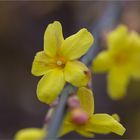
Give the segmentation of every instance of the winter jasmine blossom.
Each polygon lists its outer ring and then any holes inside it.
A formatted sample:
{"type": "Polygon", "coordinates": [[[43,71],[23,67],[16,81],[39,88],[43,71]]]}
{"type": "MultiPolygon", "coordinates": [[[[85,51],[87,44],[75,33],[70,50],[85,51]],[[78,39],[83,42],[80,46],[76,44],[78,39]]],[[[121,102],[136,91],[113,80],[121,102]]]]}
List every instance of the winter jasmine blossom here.
{"type": "Polygon", "coordinates": [[[32,69],[32,74],[36,76],[40,76],[43,75],[43,76],[39,82],[37,88],[37,96],[40,101],[46,103],[50,104],[57,98],[64,86],[67,81],[73,85],[78,87],[87,85],[90,76],[86,73],[88,73],[88,68],[82,63],[78,60],[81,56],[82,56],[88,51],[92,44],[94,39],[92,35],[84,28],[75,34],[65,39],[63,37],[62,29],[61,24],[57,21],[56,21],[51,24],[49,24],[45,32],[44,37],[44,50],[37,53],[33,62],[32,69]]]}
{"type": "Polygon", "coordinates": [[[123,98],[126,93],[127,87],[131,78],[133,78],[140,79],[140,37],[137,33],[133,31],[129,32],[126,26],[122,25],[121,25],[118,27],[113,31],[109,33],[107,39],[107,43],[108,47],[107,50],[103,51],[97,55],[97,56],[93,61],[93,71],[98,73],[99,72],[101,73],[106,72],[108,73],[107,80],[108,84],[107,85],[108,92],[111,98],[114,99],[118,99],[123,98]]]}
{"type": "Polygon", "coordinates": [[[66,134],[72,131],[75,131],[80,134],[87,137],[93,137],[94,135],[94,133],[107,134],[112,132],[117,134],[119,135],[123,135],[125,131],[125,128],[118,122],[119,118],[117,114],[115,114],[112,116],[107,114],[101,113],[103,114],[94,114],[94,101],[93,94],[91,90],[84,87],[80,87],[77,93],[80,102],[81,108],[81,109],[79,108],[73,109],[68,112],[64,120],[60,133],[61,136],[66,134]]]}

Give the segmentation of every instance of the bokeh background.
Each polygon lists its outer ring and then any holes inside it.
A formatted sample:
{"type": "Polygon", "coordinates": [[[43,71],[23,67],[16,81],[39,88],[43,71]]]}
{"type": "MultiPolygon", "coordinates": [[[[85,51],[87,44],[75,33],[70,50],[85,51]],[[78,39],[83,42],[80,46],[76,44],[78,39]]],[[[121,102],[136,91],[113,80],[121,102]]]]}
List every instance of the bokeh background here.
{"type": "MultiPolygon", "coordinates": [[[[35,77],[31,75],[31,66],[36,52],[43,49],[43,35],[47,25],[55,20],[58,20],[62,23],[64,35],[66,37],[78,31],[80,28],[85,27],[89,29],[99,20],[105,11],[107,5],[114,1],[100,1],[95,1],[14,1],[16,2],[8,1],[10,2],[0,1],[0,139],[13,139],[15,132],[20,129],[27,127],[42,127],[44,122],[44,118],[48,108],[46,105],[39,102],[36,97],[36,86],[40,77],[35,77]]],[[[106,74],[95,74],[93,80],[93,85],[95,97],[95,113],[110,113],[108,114],[118,113],[121,118],[121,122],[123,123],[127,130],[123,138],[114,134],[106,135],[96,135],[96,138],[109,139],[140,139],[140,82],[132,80],[128,87],[128,92],[127,97],[119,101],[112,101],[108,96],[106,92],[106,74]]],[[[116,24],[122,23],[127,25],[129,28],[140,32],[140,1],[128,1],[119,1],[122,7],[121,11],[116,24]]],[[[100,35],[100,47],[99,51],[106,47],[104,40],[105,29],[100,35]]],[[[79,139],[84,138],[75,133],[71,133],[62,138],[64,139],[71,138],[79,139]]]]}

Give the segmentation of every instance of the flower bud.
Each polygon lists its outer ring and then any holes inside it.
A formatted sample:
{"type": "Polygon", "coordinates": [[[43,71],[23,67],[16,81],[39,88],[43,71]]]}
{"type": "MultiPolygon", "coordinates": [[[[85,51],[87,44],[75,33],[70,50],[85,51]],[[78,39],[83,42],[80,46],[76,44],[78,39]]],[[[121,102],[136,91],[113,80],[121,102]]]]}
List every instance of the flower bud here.
{"type": "Polygon", "coordinates": [[[67,102],[69,107],[71,108],[75,108],[80,107],[80,103],[78,97],[75,95],[73,95],[69,97],[67,102]]]}
{"type": "Polygon", "coordinates": [[[77,108],[73,110],[72,111],[72,121],[77,124],[85,124],[88,120],[88,116],[86,112],[84,112],[81,108],[77,108]]]}

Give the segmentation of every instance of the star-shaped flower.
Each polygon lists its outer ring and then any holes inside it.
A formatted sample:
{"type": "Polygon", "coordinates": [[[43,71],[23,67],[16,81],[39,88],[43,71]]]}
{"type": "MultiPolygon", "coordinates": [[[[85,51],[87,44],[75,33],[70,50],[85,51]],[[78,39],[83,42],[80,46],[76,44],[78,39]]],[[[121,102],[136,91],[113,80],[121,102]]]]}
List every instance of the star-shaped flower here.
{"type": "Polygon", "coordinates": [[[63,37],[61,24],[57,21],[56,21],[51,24],[49,24],[45,32],[44,39],[44,50],[37,53],[33,62],[32,69],[32,74],[36,76],[39,76],[44,75],[40,81],[39,82],[37,88],[37,95],[39,100],[45,103],[51,104],[58,96],[63,88],[66,82],[68,82],[75,86],[79,87],[82,86],[87,85],[87,84],[89,80],[88,69],[84,64],[77,60],[87,52],[91,46],[93,42],[93,36],[84,28],[75,34],[65,39],[65,41],[63,37]]]}
{"type": "Polygon", "coordinates": [[[140,37],[137,33],[133,31],[129,32],[128,31],[127,27],[123,25],[120,25],[113,31],[109,33],[107,37],[107,41],[108,49],[98,54],[96,58],[93,61],[93,71],[98,73],[98,72],[102,73],[103,72],[108,72],[107,80],[108,84],[106,85],[108,85],[107,89],[109,94],[112,99],[118,99],[122,98],[126,94],[127,86],[129,83],[131,77],[139,79],[140,77],[140,37]]]}
{"type": "Polygon", "coordinates": [[[72,131],[75,131],[80,134],[87,137],[93,137],[94,135],[94,133],[107,134],[112,132],[117,134],[119,135],[123,135],[125,131],[125,129],[118,121],[118,117],[116,114],[111,116],[107,114],[94,114],[94,101],[93,94],[91,90],[84,87],[81,87],[77,92],[78,97],[80,102],[81,108],[82,109],[75,109],[71,111],[68,112],[63,122],[63,124],[60,131],[60,136],[64,135],[72,131]]]}

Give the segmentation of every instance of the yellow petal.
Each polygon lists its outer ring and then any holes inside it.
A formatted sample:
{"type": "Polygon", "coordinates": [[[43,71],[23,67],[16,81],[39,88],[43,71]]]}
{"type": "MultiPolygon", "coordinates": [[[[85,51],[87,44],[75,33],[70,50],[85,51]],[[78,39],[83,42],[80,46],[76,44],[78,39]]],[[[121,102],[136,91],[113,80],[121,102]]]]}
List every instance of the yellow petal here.
{"type": "Polygon", "coordinates": [[[63,37],[61,24],[57,21],[56,21],[51,24],[49,24],[45,32],[44,37],[44,50],[47,55],[53,57],[56,55],[58,47],[61,47],[63,40],[64,40],[63,37]]]}
{"type": "Polygon", "coordinates": [[[66,116],[65,116],[61,127],[59,132],[59,136],[61,136],[65,135],[70,132],[75,130],[75,126],[71,121],[71,112],[67,112],[66,116]]]}
{"type": "Polygon", "coordinates": [[[89,77],[88,73],[88,69],[84,64],[79,61],[70,61],[69,63],[68,61],[64,69],[65,79],[65,80],[75,86],[79,86],[78,87],[87,85],[88,82],[90,77],[89,77]]]}
{"type": "Polygon", "coordinates": [[[102,51],[104,52],[99,53],[99,55],[97,55],[97,56],[93,61],[92,66],[92,70],[95,72],[105,72],[109,70],[113,64],[112,62],[111,53],[107,51],[102,51]]]}
{"type": "Polygon", "coordinates": [[[116,29],[110,32],[107,37],[108,48],[112,50],[112,49],[118,51],[116,50],[121,50],[125,48],[126,46],[127,48],[126,44],[128,40],[128,30],[126,26],[124,25],[119,25],[116,29]]]}
{"type": "Polygon", "coordinates": [[[80,87],[82,88],[79,88],[77,94],[79,98],[80,102],[80,104],[83,110],[87,112],[88,116],[89,116],[93,115],[94,111],[94,98],[93,94],[91,90],[84,87],[80,87]]]}
{"type": "Polygon", "coordinates": [[[107,79],[108,84],[107,85],[108,93],[111,98],[115,100],[120,99],[126,95],[127,87],[127,86],[129,82],[129,78],[130,78],[128,73],[122,69],[118,69],[114,68],[109,72],[107,79]]]}
{"type": "Polygon", "coordinates": [[[17,132],[15,136],[15,140],[36,140],[43,139],[44,136],[45,138],[45,131],[43,129],[35,128],[27,128],[23,129],[17,132]]]}
{"type": "Polygon", "coordinates": [[[76,132],[85,137],[92,138],[94,137],[94,134],[85,130],[81,129],[77,129],[76,132]]]}
{"type": "Polygon", "coordinates": [[[55,99],[56,100],[59,94],[63,88],[65,83],[64,79],[64,75],[62,70],[58,69],[54,69],[54,70],[49,72],[45,75],[42,78],[39,82],[37,88],[37,96],[40,101],[48,104],[52,103],[55,99]]]}
{"type": "Polygon", "coordinates": [[[116,121],[120,122],[120,118],[118,114],[114,113],[116,114],[112,114],[112,116],[116,121]]]}
{"type": "Polygon", "coordinates": [[[129,50],[133,53],[139,53],[140,51],[140,36],[137,32],[133,31],[129,33],[128,40],[128,44],[127,45],[129,50]]]}
{"type": "Polygon", "coordinates": [[[140,79],[140,35],[135,32],[131,32],[129,36],[128,44],[129,50],[131,54],[131,60],[130,58],[131,62],[129,63],[131,63],[131,67],[132,71],[131,69],[132,77],[133,77],[137,79],[140,79]]]}
{"type": "Polygon", "coordinates": [[[63,125],[60,130],[59,135],[60,137],[65,135],[73,131],[74,131],[74,126],[71,122],[71,124],[63,124],[63,125]]]}
{"type": "Polygon", "coordinates": [[[140,59],[137,59],[133,64],[131,68],[132,68],[131,74],[133,78],[138,79],[140,79],[140,60],[139,62],[140,59]]]}
{"type": "Polygon", "coordinates": [[[92,124],[90,129],[89,127],[89,131],[95,132],[96,133],[107,134],[112,132],[117,134],[119,135],[123,135],[126,129],[118,122],[111,116],[107,114],[95,114],[91,117],[90,122],[92,124]]]}
{"type": "Polygon", "coordinates": [[[61,51],[61,55],[62,55],[69,60],[72,60],[77,59],[81,57],[83,55],[88,51],[92,44],[94,39],[93,38],[92,34],[90,32],[89,33],[87,29],[84,28],[80,30],[80,31],[73,35],[65,39],[62,45],[61,51]]]}
{"type": "Polygon", "coordinates": [[[55,65],[51,64],[51,62],[52,64],[54,60],[50,57],[45,54],[44,51],[41,51],[37,53],[34,59],[32,66],[32,70],[31,71],[33,75],[38,76],[46,74],[48,72],[54,68],[55,68],[55,65]]]}

